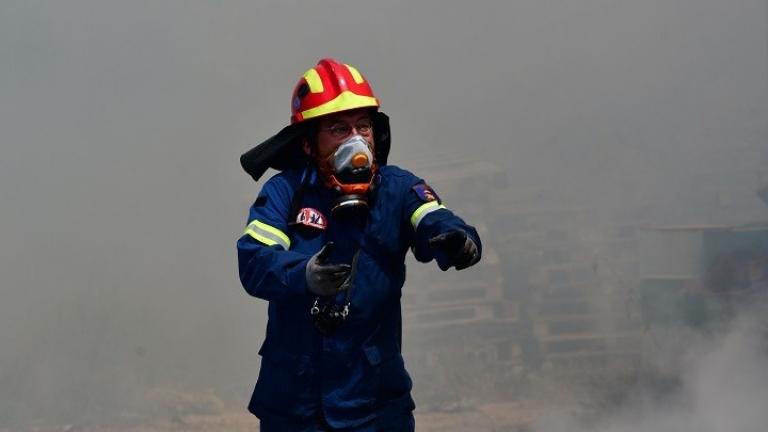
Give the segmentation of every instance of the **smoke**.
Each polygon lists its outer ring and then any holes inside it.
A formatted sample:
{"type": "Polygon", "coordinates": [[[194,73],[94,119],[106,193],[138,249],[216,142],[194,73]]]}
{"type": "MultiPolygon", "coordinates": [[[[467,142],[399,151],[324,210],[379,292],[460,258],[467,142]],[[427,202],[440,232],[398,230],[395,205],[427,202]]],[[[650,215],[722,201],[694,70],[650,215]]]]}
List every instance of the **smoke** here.
{"type": "MultiPolygon", "coordinates": [[[[234,245],[259,187],[238,166],[238,156],[288,123],[290,92],[298,77],[321,57],[330,56],[357,66],[370,80],[394,126],[391,161],[427,179],[451,208],[479,227],[488,249],[483,269],[441,273],[433,266],[410,265],[405,308],[411,295],[424,297],[427,286],[462,289],[483,278],[497,290],[505,278],[526,289],[533,261],[594,257],[593,244],[577,229],[584,219],[591,229],[665,222],[745,223],[765,217],[765,207],[753,198],[754,181],[768,164],[765,0],[577,0],[525,0],[512,2],[404,1],[278,1],[138,0],[129,2],[2,0],[0,12],[0,428],[40,419],[55,423],[150,417],[157,398],[204,412],[214,411],[221,401],[242,411],[258,373],[258,348],[264,336],[266,302],[247,297],[238,282],[234,245]],[[477,178],[466,181],[455,178],[478,159],[477,178]],[[551,248],[539,251],[533,243],[542,236],[551,248]],[[186,392],[202,395],[194,402],[178,396],[186,392]],[[474,181],[493,171],[493,182],[474,181]]],[[[667,411],[670,422],[719,412],[710,387],[735,390],[722,401],[739,401],[730,373],[726,360],[751,369],[748,333],[702,344],[691,367],[677,368],[678,354],[656,363],[683,372],[683,387],[673,401],[688,416],[676,417],[650,395],[637,405],[652,419],[667,411]],[[733,360],[726,353],[744,348],[733,360]]],[[[481,371],[498,371],[523,384],[525,372],[498,362],[485,369],[458,366],[435,379],[432,364],[418,365],[409,363],[418,390],[460,374],[463,382],[482,388],[481,371]]],[[[457,345],[441,328],[427,328],[418,340],[457,345]]],[[[757,369],[738,387],[758,393],[762,375],[757,369]]],[[[515,359],[518,347],[506,339],[501,345],[509,359],[515,359]]],[[[509,329],[489,329],[485,335],[510,339],[509,329]]],[[[617,272],[615,280],[632,278],[602,262],[600,272],[617,272]]],[[[749,398],[733,408],[755,415],[749,398]]],[[[417,344],[405,344],[406,363],[411,362],[417,344]]],[[[616,421],[640,414],[629,407],[616,421]]]]}
{"type": "Polygon", "coordinates": [[[571,431],[638,432],[671,430],[683,432],[690,431],[720,432],[749,431],[762,431],[768,424],[768,413],[765,408],[768,397],[768,370],[765,366],[768,359],[768,327],[763,313],[759,311],[741,314],[723,333],[707,335],[683,329],[668,332],[649,354],[647,373],[656,373],[649,379],[636,381],[632,387],[620,389],[629,396],[621,403],[598,412],[591,412],[588,420],[582,415],[559,413],[541,419],[533,430],[542,432],[571,431]]]}

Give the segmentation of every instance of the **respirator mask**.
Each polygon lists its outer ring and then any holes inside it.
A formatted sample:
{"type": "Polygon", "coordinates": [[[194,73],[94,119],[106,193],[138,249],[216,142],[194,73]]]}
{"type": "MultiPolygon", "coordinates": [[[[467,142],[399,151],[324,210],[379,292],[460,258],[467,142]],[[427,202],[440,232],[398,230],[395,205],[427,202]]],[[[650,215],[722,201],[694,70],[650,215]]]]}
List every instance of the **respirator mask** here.
{"type": "Polygon", "coordinates": [[[367,196],[371,188],[376,170],[376,166],[372,152],[367,141],[361,135],[353,135],[338,147],[335,152],[328,157],[321,166],[324,176],[327,180],[328,185],[340,193],[340,197],[335,200],[332,206],[332,213],[337,216],[355,214],[368,210],[368,203],[367,196]]]}

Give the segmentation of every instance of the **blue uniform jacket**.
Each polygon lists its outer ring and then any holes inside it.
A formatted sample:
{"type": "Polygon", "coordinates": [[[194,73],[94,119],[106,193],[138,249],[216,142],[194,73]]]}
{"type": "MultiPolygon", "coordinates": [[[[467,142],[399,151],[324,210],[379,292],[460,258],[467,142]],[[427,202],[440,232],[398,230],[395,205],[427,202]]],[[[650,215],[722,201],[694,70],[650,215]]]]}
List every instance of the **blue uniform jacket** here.
{"type": "MultiPolygon", "coordinates": [[[[248,294],[269,301],[266,337],[259,352],[262,357],[260,373],[248,409],[262,420],[313,418],[321,413],[333,428],[351,428],[371,422],[379,413],[413,410],[414,404],[410,394],[412,384],[401,355],[401,292],[405,279],[405,255],[410,248],[419,261],[427,262],[435,259],[444,271],[449,264],[444,256],[428,247],[427,241],[436,235],[456,229],[464,230],[481,250],[481,244],[476,230],[443,206],[432,190],[421,180],[408,171],[389,165],[380,168],[369,200],[370,210],[367,222],[337,221],[331,216],[330,206],[337,194],[320,185],[313,170],[286,170],[269,179],[251,208],[245,234],[237,241],[240,279],[248,294]],[[351,263],[353,254],[359,249],[357,273],[351,291],[350,315],[333,336],[323,337],[313,327],[309,312],[315,297],[306,288],[305,267],[310,257],[331,240],[336,246],[329,262],[351,263]],[[326,229],[300,229],[293,224],[292,199],[307,175],[311,177],[299,208],[313,208],[326,217],[326,229]]],[[[345,293],[340,293],[336,300],[340,305],[345,299],[345,293]]]]}

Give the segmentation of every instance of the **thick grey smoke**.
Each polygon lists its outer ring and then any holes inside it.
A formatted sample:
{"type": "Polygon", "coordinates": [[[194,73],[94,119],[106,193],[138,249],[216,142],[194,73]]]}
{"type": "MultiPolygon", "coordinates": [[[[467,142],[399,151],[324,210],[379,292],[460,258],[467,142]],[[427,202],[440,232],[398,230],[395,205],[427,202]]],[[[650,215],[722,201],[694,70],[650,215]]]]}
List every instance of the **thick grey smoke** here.
{"type": "MultiPolygon", "coordinates": [[[[528,209],[578,208],[594,210],[585,225],[590,230],[640,223],[743,223],[766,217],[752,190],[768,166],[768,45],[765,0],[651,0],[647,1],[561,0],[468,3],[448,1],[204,1],[2,0],[0,12],[0,426],[26,424],[36,419],[53,423],[145,418],[161,403],[186,392],[206,395],[194,405],[202,412],[215,412],[221,404],[243,407],[259,370],[257,351],[265,325],[265,303],[248,297],[238,285],[234,246],[258,187],[239,169],[238,156],[288,123],[290,92],[298,77],[321,57],[332,56],[357,66],[371,81],[393,123],[392,161],[425,176],[452,207],[483,225],[486,239],[500,238],[509,225],[493,211],[502,205],[500,189],[474,191],[451,179],[440,166],[479,160],[502,172],[506,207],[528,209]],[[491,197],[485,204],[471,204],[470,197],[491,197]]],[[[715,349],[689,379],[692,413],[715,414],[717,401],[706,399],[710,386],[720,387],[718,365],[725,355],[715,349]]],[[[482,270],[442,274],[434,267],[409,266],[409,290],[419,290],[416,280],[453,286],[481,276],[482,270]]],[[[417,387],[428,381],[428,368],[412,367],[417,387]]],[[[746,387],[765,382],[757,369],[746,387]]],[[[739,338],[728,338],[724,346],[739,345],[739,338]]],[[[579,246],[578,254],[594,254],[579,246]]]]}
{"type": "Polygon", "coordinates": [[[542,419],[534,430],[551,432],[562,431],[648,432],[661,430],[723,432],[764,430],[768,422],[765,404],[768,399],[768,372],[765,367],[768,356],[768,336],[764,311],[746,313],[735,321],[726,333],[708,337],[692,332],[678,332],[667,334],[664,342],[677,345],[678,355],[670,356],[671,346],[666,344],[660,359],[666,374],[679,379],[673,390],[661,393],[642,386],[626,390],[632,393],[625,403],[612,410],[600,413],[599,419],[586,425],[582,418],[561,413],[542,419]]]}

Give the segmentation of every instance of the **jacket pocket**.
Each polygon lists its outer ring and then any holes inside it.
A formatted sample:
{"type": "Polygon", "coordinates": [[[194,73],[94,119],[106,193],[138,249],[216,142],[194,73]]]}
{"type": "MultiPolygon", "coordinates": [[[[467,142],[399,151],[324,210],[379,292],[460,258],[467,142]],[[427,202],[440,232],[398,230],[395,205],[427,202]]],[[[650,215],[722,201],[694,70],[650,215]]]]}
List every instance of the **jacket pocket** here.
{"type": "Polygon", "coordinates": [[[265,346],[258,352],[262,357],[260,372],[251,401],[251,408],[260,411],[264,410],[272,414],[305,417],[310,415],[314,412],[316,403],[314,397],[315,377],[309,356],[301,356],[274,349],[270,349],[265,346]]]}
{"type": "Polygon", "coordinates": [[[378,404],[386,403],[389,401],[401,398],[410,394],[412,383],[411,379],[405,368],[403,358],[397,347],[374,346],[365,346],[363,350],[369,365],[375,370],[376,382],[375,394],[378,404]]]}

